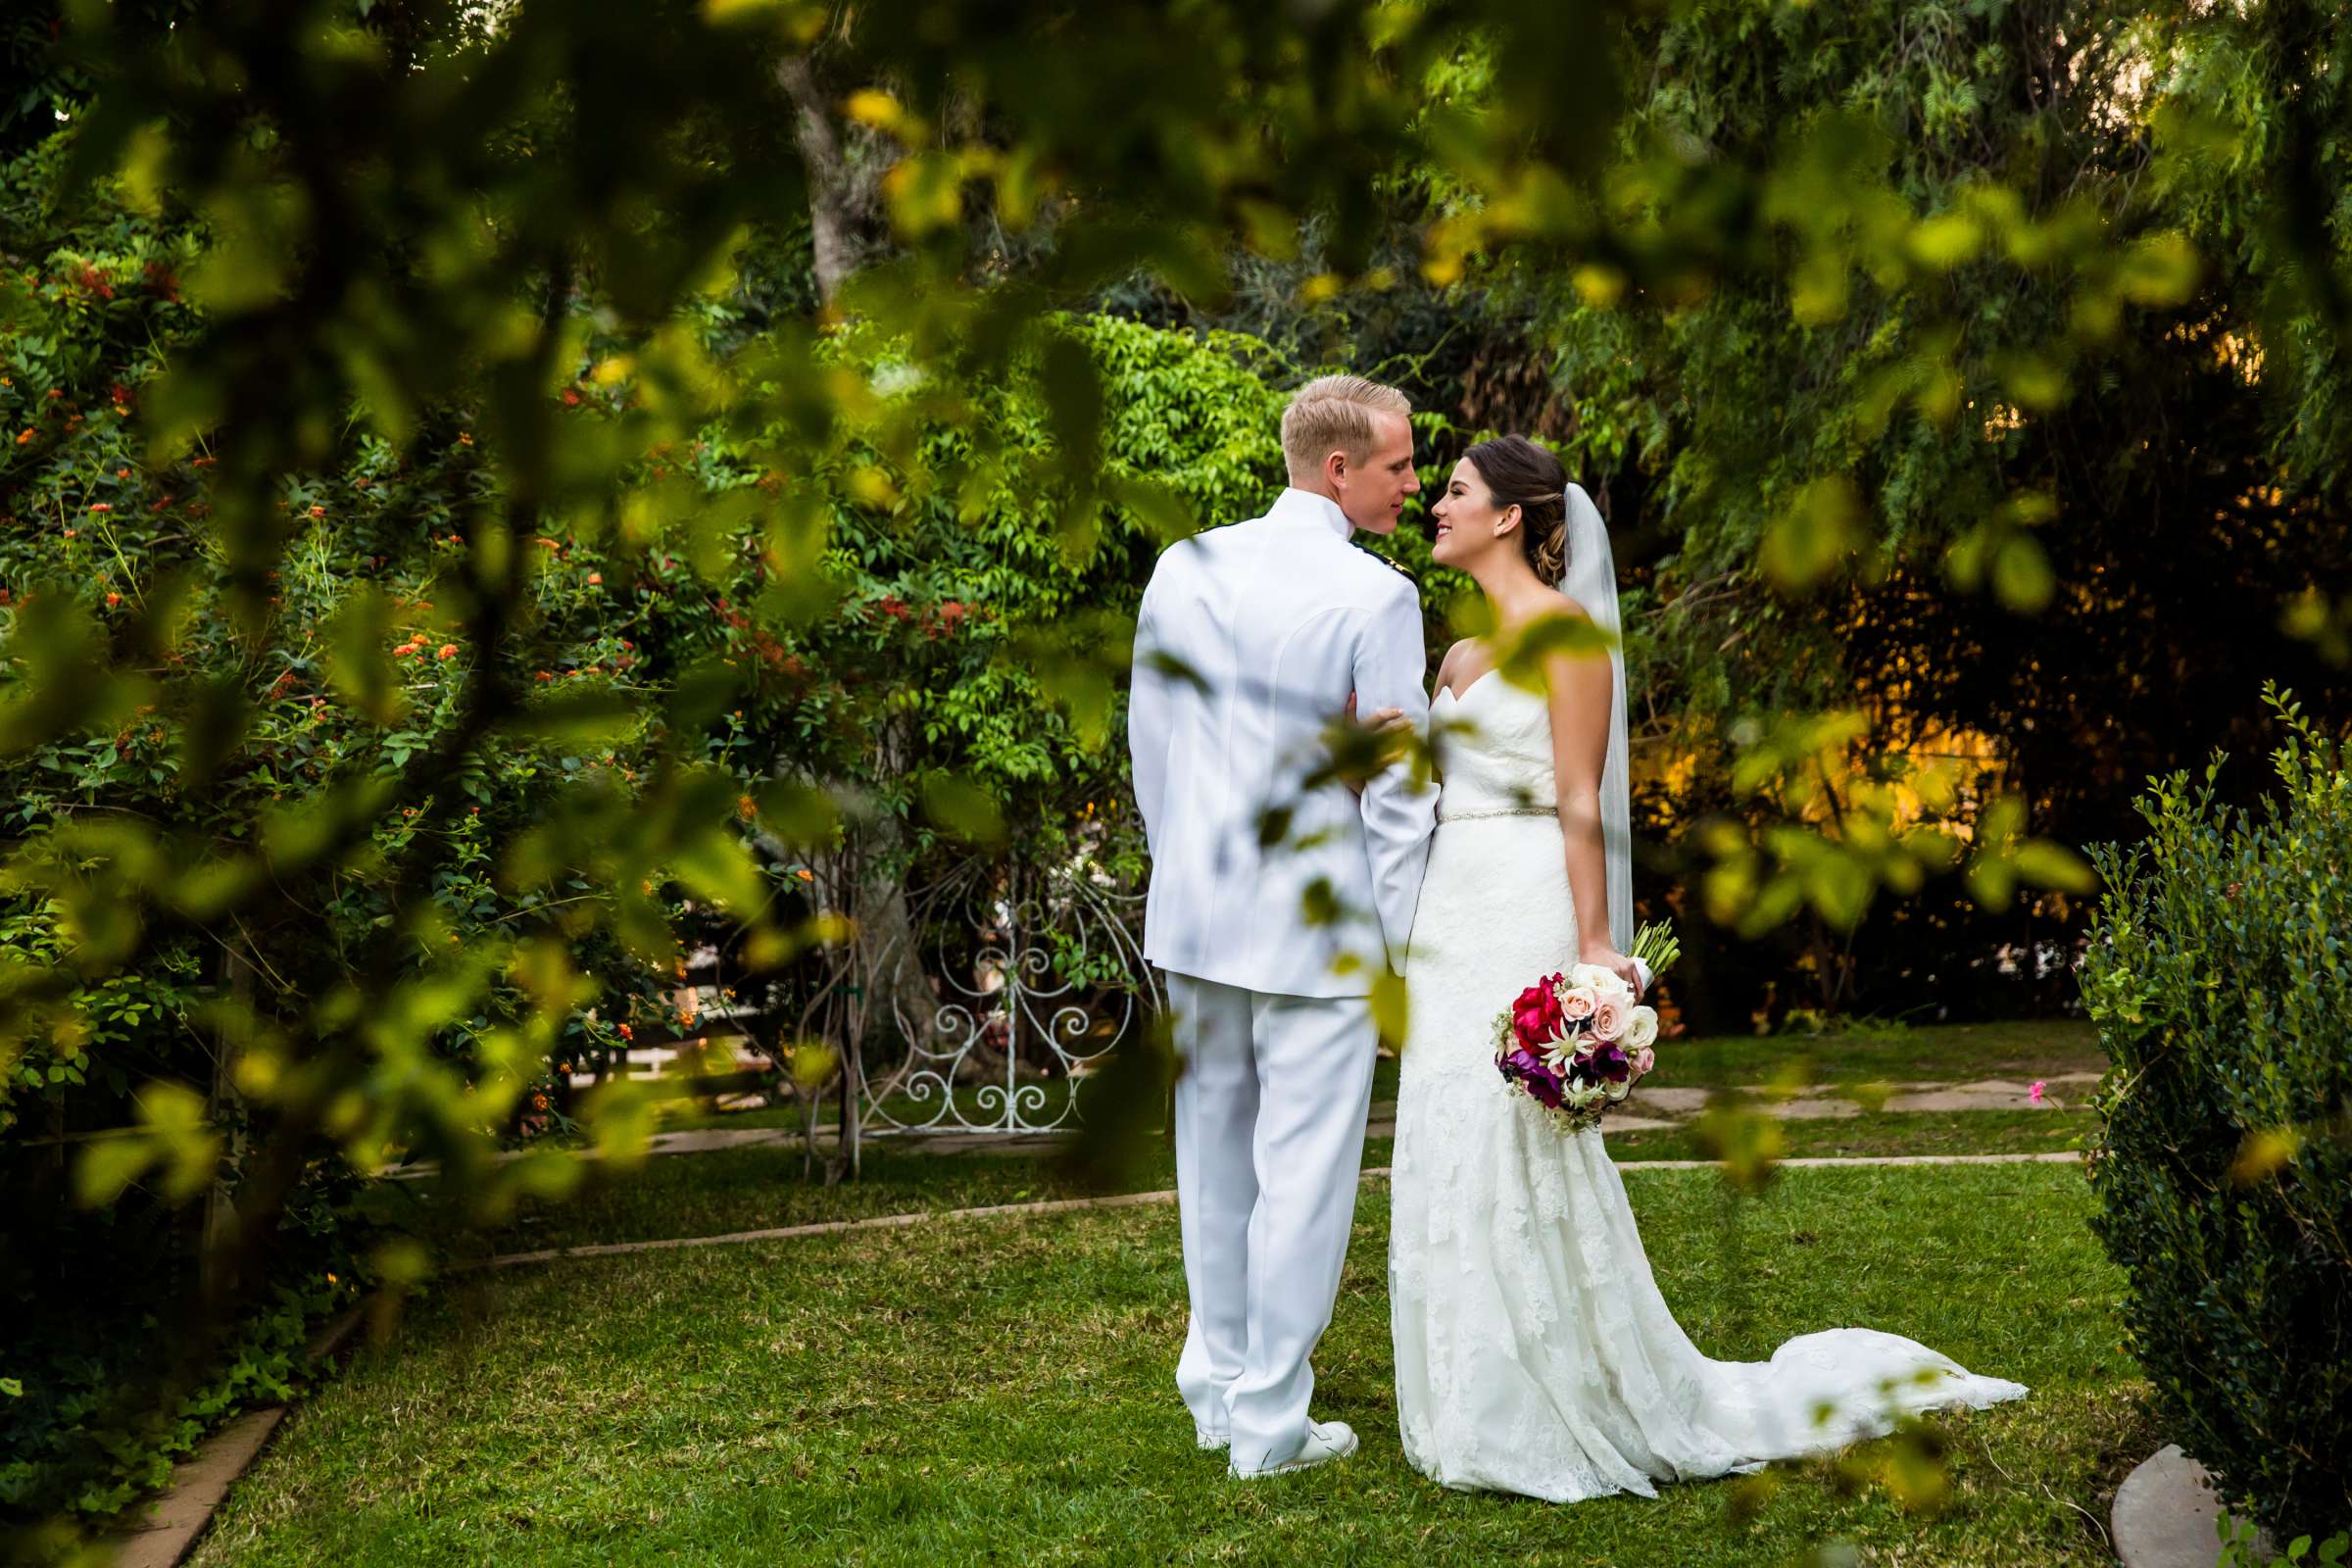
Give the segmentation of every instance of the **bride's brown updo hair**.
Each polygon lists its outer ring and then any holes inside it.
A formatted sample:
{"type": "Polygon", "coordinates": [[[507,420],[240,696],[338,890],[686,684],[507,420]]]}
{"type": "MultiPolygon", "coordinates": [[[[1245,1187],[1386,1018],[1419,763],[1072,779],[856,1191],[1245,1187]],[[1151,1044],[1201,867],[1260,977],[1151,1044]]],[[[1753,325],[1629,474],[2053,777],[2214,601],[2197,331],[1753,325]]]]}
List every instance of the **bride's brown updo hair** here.
{"type": "Polygon", "coordinates": [[[1519,540],[1531,567],[1544,582],[1558,584],[1565,572],[1565,469],[1556,455],[1515,433],[1472,446],[1464,454],[1488,485],[1497,511],[1517,504],[1523,513],[1519,540]]]}

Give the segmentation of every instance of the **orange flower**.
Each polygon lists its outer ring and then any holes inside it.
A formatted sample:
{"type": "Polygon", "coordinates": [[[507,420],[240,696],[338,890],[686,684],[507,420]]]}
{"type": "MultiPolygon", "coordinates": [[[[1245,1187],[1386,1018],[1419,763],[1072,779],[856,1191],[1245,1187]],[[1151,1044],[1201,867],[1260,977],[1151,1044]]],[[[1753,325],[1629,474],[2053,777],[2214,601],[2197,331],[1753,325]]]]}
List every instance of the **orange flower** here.
{"type": "Polygon", "coordinates": [[[392,653],[392,658],[401,659],[410,657],[416,651],[413,645],[404,644],[396,646],[392,653]]]}
{"type": "Polygon", "coordinates": [[[120,467],[116,472],[117,478],[128,478],[130,475],[130,470],[126,467],[120,467]]]}
{"type": "Polygon", "coordinates": [[[591,572],[588,577],[587,580],[590,585],[602,585],[603,581],[601,572],[591,572]]]}
{"type": "Polygon", "coordinates": [[[27,444],[33,441],[36,436],[35,430],[28,427],[22,432],[17,439],[17,444],[27,444]]]}
{"type": "Polygon", "coordinates": [[[119,592],[109,591],[105,596],[106,603],[110,608],[119,607],[122,597],[119,592]]]}
{"type": "Polygon", "coordinates": [[[313,505],[308,510],[308,514],[313,519],[321,518],[325,515],[325,508],[321,505],[313,505]]]}
{"type": "Polygon", "coordinates": [[[459,651],[456,644],[445,644],[437,650],[436,658],[443,661],[456,657],[459,651]]]}
{"type": "Polygon", "coordinates": [[[112,512],[111,504],[105,503],[97,503],[90,506],[87,510],[93,514],[107,514],[112,512]]]}
{"type": "Polygon", "coordinates": [[[623,1023],[617,1026],[617,1031],[622,1039],[633,1041],[633,1029],[629,1024],[623,1023]]]}
{"type": "Polygon", "coordinates": [[[545,1094],[534,1094],[532,1101],[535,1109],[545,1111],[549,1106],[549,1102],[545,1094]]]}

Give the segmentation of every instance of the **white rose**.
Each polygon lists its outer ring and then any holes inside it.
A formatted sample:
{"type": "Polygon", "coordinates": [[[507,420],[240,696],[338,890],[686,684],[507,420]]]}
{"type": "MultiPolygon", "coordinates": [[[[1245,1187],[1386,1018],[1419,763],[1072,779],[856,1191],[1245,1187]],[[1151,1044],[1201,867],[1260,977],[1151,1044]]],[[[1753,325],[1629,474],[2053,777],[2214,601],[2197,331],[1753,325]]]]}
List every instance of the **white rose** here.
{"type": "Polygon", "coordinates": [[[1630,986],[1615,972],[1602,966],[1580,962],[1569,971],[1567,978],[1572,986],[1590,986],[1599,998],[1614,997],[1630,1001],[1632,994],[1630,986]]]}
{"type": "Polygon", "coordinates": [[[1647,1005],[1637,1005],[1631,1010],[1630,1021],[1619,1043],[1630,1053],[1651,1046],[1657,1037],[1658,1025],[1655,1009],[1647,1005]]]}
{"type": "Polygon", "coordinates": [[[1607,1084],[1605,1090],[1607,1099],[1612,1102],[1619,1102],[1624,1101],[1630,1093],[1632,1083],[1630,1079],[1607,1084]]]}

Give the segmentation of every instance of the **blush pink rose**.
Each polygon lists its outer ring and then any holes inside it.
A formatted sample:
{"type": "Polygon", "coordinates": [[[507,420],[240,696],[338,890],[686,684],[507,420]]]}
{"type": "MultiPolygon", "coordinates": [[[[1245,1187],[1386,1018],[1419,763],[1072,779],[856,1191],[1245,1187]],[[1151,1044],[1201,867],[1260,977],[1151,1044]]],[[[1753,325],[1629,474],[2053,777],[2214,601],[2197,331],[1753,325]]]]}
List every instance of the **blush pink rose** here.
{"type": "Polygon", "coordinates": [[[1602,1041],[1613,1042],[1623,1034],[1629,1021],[1627,1005],[1614,996],[1597,1000],[1592,1018],[1592,1032],[1602,1041]]]}
{"type": "Polygon", "coordinates": [[[1637,1076],[1646,1076],[1654,1066],[1654,1050],[1645,1047],[1639,1050],[1632,1058],[1632,1066],[1637,1076]]]}
{"type": "Polygon", "coordinates": [[[1560,1009],[1564,1017],[1571,1022],[1579,1022],[1592,1016],[1598,1004],[1598,996],[1590,986],[1580,986],[1567,989],[1560,998],[1560,1009]]]}

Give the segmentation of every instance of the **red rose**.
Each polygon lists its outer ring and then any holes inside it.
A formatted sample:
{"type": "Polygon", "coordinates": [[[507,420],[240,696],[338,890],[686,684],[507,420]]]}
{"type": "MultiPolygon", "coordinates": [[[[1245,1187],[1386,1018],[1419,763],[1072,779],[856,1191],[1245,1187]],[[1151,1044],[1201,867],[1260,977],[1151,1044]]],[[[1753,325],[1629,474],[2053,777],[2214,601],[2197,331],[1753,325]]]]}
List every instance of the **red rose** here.
{"type": "Polygon", "coordinates": [[[1565,1020],[1555,989],[1562,977],[1555,973],[1521,993],[1512,1005],[1513,1031],[1522,1044],[1532,1047],[1549,1043],[1561,1039],[1565,1031],[1565,1020]]]}

